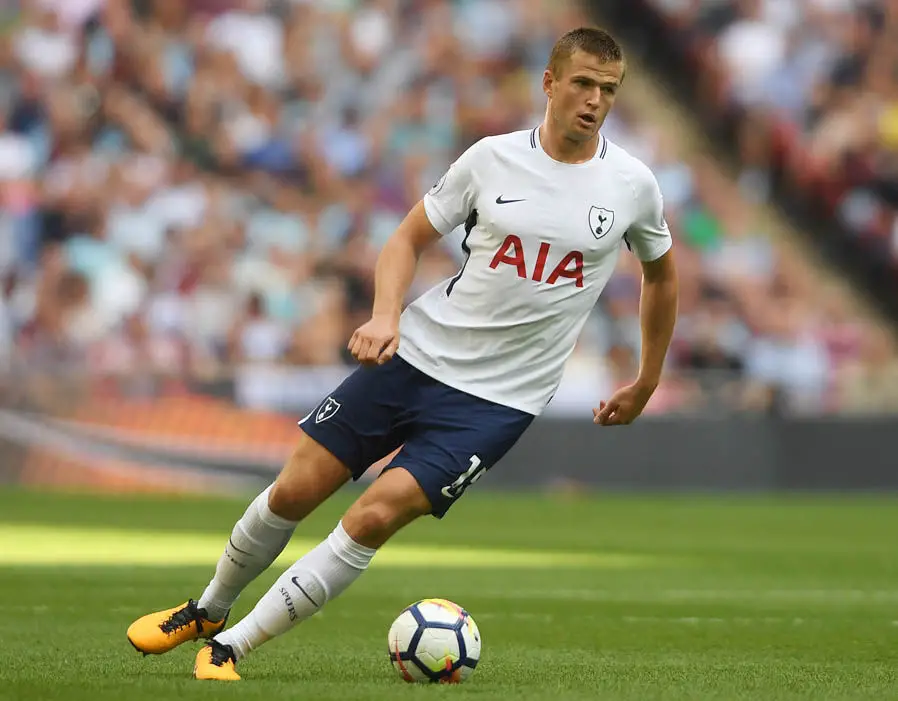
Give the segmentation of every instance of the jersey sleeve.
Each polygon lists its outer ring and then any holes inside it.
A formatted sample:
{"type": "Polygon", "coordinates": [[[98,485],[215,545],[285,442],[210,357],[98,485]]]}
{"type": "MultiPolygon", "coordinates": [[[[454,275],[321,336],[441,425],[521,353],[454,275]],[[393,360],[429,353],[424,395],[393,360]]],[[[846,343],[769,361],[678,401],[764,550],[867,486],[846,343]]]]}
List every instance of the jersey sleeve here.
{"type": "Polygon", "coordinates": [[[658,259],[672,247],[672,238],[664,216],[662,192],[653,173],[646,166],[637,184],[636,193],[636,218],[625,235],[626,244],[641,262],[648,262],[658,259]]]}
{"type": "Polygon", "coordinates": [[[423,198],[425,212],[430,222],[440,234],[446,235],[464,222],[474,208],[476,197],[476,184],[475,173],[478,162],[481,158],[482,142],[477,142],[460,155],[441,178],[423,198]]]}

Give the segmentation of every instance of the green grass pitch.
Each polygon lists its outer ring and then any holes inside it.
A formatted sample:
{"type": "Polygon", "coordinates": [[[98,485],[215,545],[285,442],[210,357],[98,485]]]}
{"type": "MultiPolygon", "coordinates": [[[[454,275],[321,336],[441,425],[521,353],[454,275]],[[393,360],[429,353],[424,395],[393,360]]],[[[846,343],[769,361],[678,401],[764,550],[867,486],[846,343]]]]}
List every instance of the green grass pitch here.
{"type": "MultiPolygon", "coordinates": [[[[431,518],[411,526],[383,551],[356,585],[321,613],[240,663],[243,683],[200,683],[190,678],[196,646],[186,645],[162,657],[142,657],[129,646],[123,633],[135,616],[200,595],[230,529],[248,501],[45,494],[0,490],[0,700],[159,701],[166,699],[362,701],[422,699],[570,701],[574,700],[671,701],[702,699],[737,701],[898,699],[898,497],[556,497],[479,492],[467,495],[441,523],[431,518]],[[485,641],[481,664],[469,682],[457,687],[405,685],[393,671],[387,659],[386,633],[395,615],[407,604],[424,597],[446,597],[466,607],[478,623],[485,641]]],[[[246,590],[234,609],[234,621],[248,611],[289,560],[326,535],[352,495],[347,492],[302,524],[287,556],[246,590]]]]}

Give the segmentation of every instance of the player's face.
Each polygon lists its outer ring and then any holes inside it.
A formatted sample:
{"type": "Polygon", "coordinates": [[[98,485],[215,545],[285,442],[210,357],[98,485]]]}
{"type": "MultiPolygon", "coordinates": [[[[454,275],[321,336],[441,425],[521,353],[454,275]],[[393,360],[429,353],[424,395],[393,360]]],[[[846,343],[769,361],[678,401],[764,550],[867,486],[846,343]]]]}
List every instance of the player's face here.
{"type": "Polygon", "coordinates": [[[571,55],[558,76],[547,70],[544,76],[544,89],[548,97],[551,117],[566,139],[578,142],[588,141],[597,137],[600,128],[613,105],[624,75],[624,64],[620,62],[603,62],[594,55],[578,50],[571,55]]]}

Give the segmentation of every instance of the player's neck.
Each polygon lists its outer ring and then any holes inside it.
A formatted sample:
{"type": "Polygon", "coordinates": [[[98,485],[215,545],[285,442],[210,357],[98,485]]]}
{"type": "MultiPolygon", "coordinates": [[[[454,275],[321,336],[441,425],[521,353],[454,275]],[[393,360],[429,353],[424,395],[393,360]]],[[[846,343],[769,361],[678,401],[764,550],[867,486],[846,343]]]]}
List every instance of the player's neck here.
{"type": "Polygon", "coordinates": [[[565,138],[562,133],[552,128],[551,120],[546,119],[538,129],[537,137],[544,152],[554,160],[564,163],[577,164],[589,161],[594,157],[597,151],[600,138],[598,132],[595,138],[585,142],[575,142],[565,138]]]}

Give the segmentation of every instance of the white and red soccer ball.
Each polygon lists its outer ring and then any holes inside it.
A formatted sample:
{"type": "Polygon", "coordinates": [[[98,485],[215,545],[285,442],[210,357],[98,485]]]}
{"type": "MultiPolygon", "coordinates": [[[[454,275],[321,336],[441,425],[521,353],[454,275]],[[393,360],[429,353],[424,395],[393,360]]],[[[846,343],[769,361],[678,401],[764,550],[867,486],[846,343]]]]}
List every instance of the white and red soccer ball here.
{"type": "Polygon", "coordinates": [[[477,626],[472,617],[462,608],[453,602],[443,599],[424,599],[409,606],[401,612],[392,625],[388,633],[389,654],[394,668],[406,682],[459,683],[466,680],[473,672],[479,660],[481,651],[481,637],[477,626]]]}

